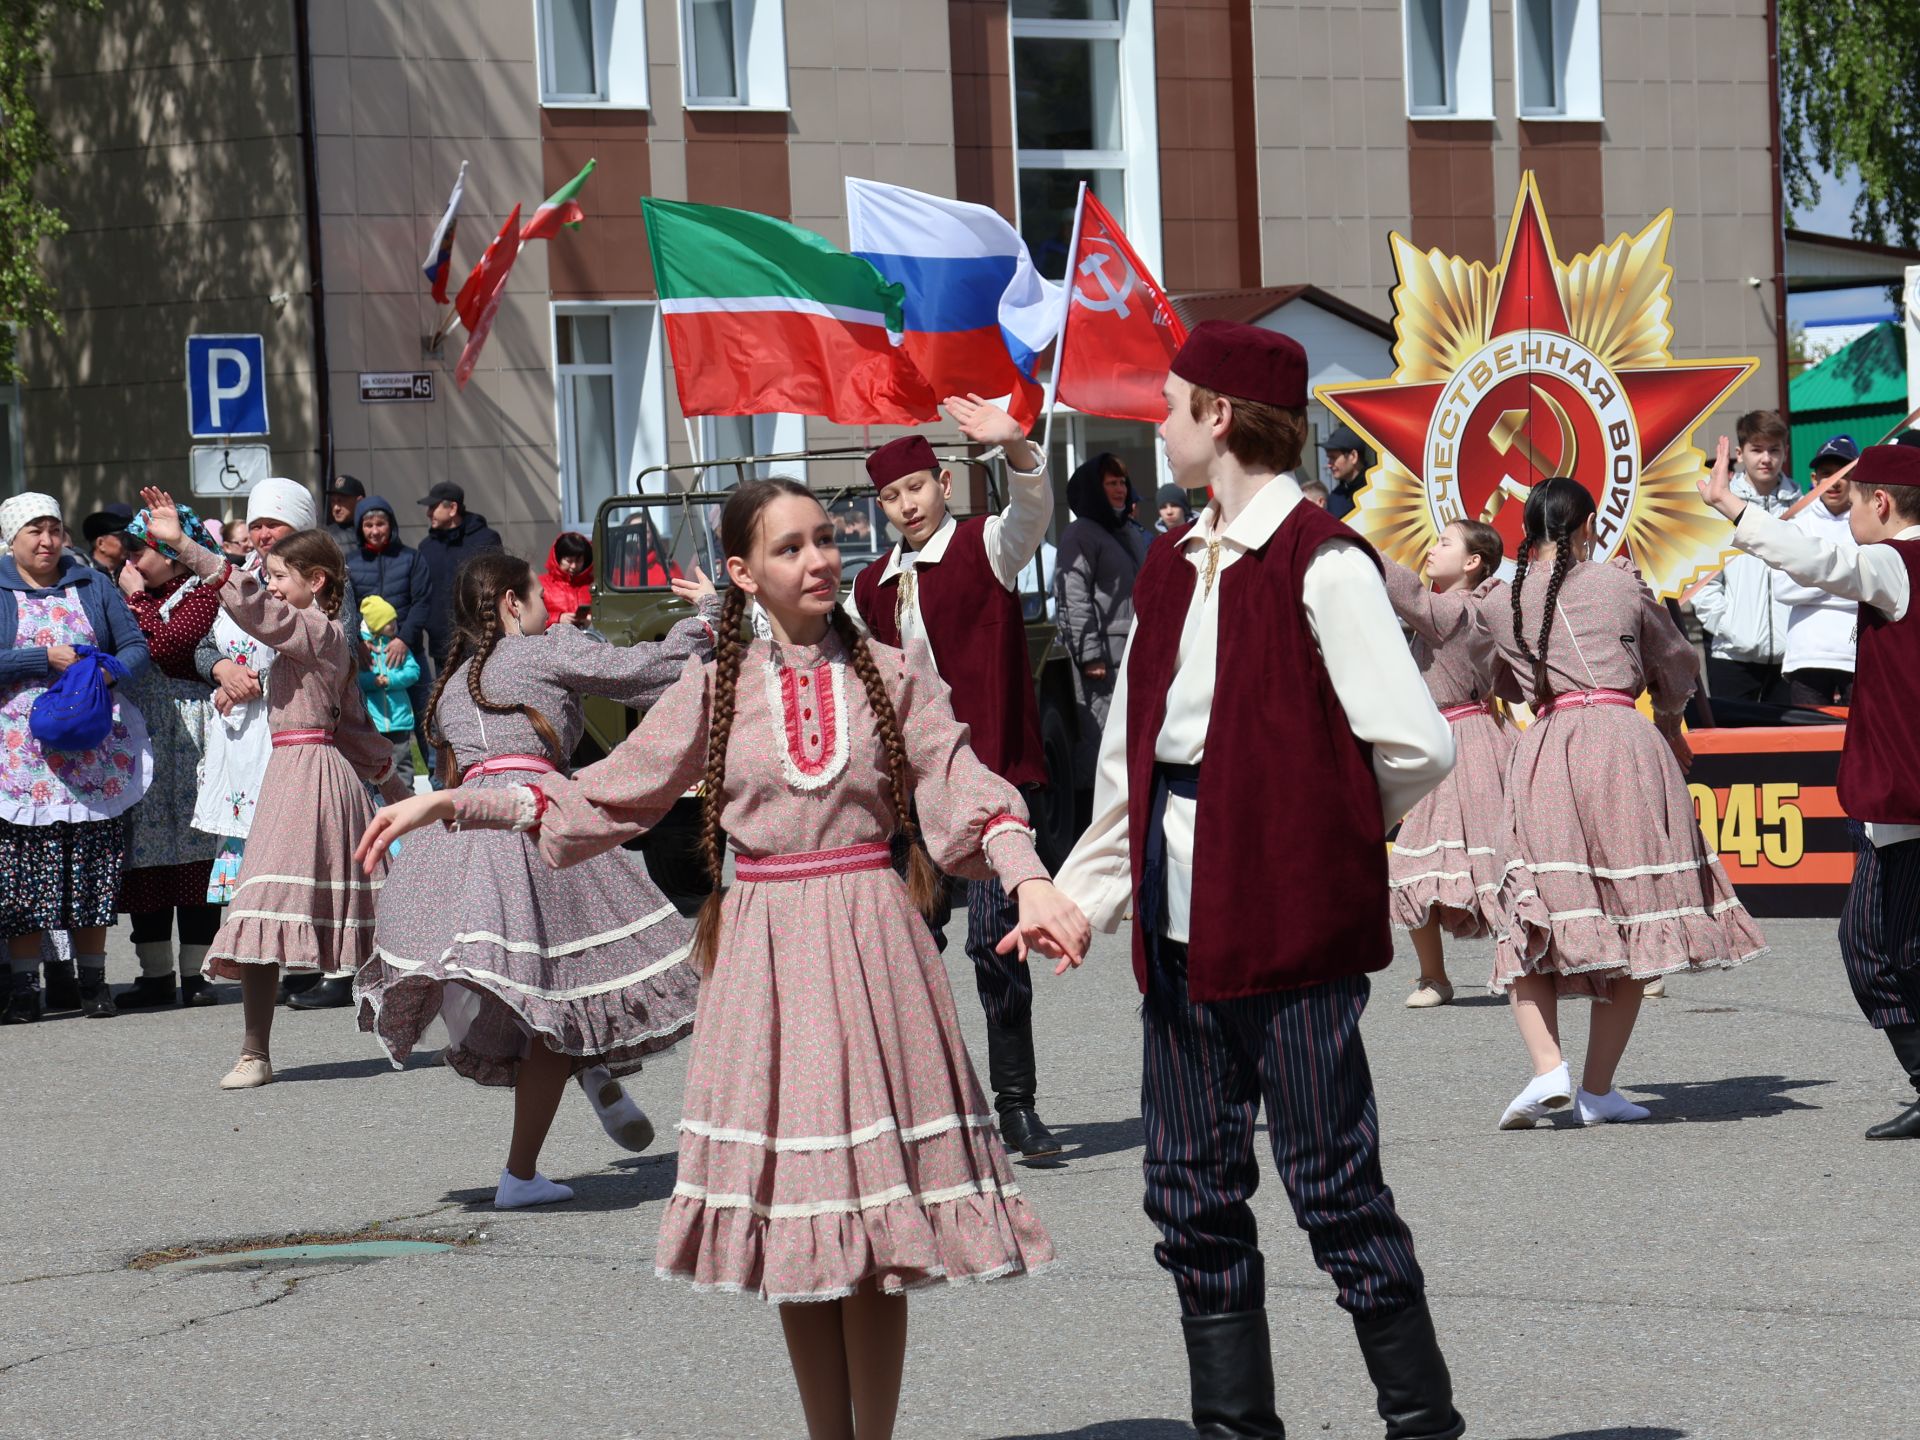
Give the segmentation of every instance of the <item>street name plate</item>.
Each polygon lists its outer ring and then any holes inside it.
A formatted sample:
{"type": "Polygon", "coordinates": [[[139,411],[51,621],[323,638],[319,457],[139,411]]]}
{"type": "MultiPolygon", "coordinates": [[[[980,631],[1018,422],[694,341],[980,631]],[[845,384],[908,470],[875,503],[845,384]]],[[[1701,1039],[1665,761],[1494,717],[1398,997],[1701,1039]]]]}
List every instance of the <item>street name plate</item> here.
{"type": "Polygon", "coordinates": [[[431,402],[435,399],[434,373],[430,372],[359,372],[360,399],[362,403],[408,403],[431,402]]]}

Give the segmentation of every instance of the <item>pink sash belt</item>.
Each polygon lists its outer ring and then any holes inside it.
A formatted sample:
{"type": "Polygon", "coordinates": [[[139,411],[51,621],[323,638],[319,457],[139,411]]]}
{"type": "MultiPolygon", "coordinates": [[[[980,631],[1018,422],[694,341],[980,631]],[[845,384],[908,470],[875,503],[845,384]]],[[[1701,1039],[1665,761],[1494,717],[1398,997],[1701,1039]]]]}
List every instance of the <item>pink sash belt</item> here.
{"type": "Polygon", "coordinates": [[[1441,708],[1439,714],[1450,723],[1476,715],[1492,713],[1492,701],[1477,701],[1441,708]]]}
{"type": "Polygon", "coordinates": [[[547,757],[528,754],[509,754],[494,757],[478,762],[463,772],[462,781],[470,780],[480,776],[512,772],[557,773],[558,768],[547,757]]]}
{"type": "Polygon", "coordinates": [[[271,746],[276,749],[297,746],[320,745],[331,745],[334,740],[333,732],[323,729],[293,729],[274,733],[271,738],[271,746]]]}
{"type": "Polygon", "coordinates": [[[736,878],[745,882],[768,883],[787,882],[890,868],[892,861],[891,845],[884,841],[820,851],[748,859],[743,857],[736,859],[736,878]]]}
{"type": "Polygon", "coordinates": [[[1637,697],[1626,692],[1612,689],[1593,689],[1565,692],[1555,695],[1538,711],[1542,718],[1561,709],[1576,708],[1590,708],[1596,706],[1622,706],[1636,709],[1637,697]]]}

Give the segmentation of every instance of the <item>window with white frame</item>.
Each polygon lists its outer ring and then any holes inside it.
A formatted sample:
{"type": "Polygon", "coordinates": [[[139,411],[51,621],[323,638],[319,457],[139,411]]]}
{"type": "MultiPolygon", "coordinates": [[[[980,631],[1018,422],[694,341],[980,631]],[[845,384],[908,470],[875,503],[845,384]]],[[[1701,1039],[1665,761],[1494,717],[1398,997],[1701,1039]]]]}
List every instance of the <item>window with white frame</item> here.
{"type": "Polygon", "coordinates": [[[680,0],[683,93],[686,106],[781,110],[788,108],[788,93],[783,0],[680,0]]]}
{"type": "Polygon", "coordinates": [[[653,303],[631,302],[600,305],[567,305],[554,307],[555,399],[561,482],[561,506],[565,524],[589,525],[600,504],[613,495],[635,491],[641,472],[668,459],[665,378],[657,308],[653,303]]]}
{"type": "MultiPolygon", "coordinates": [[[[806,450],[805,416],[791,414],[704,416],[698,421],[703,460],[717,461],[767,455],[796,453],[806,450]]],[[[722,466],[706,471],[701,483],[704,489],[729,487],[743,478],[763,478],[777,473],[805,482],[808,467],[802,462],[783,461],[746,465],[722,466]]]]}
{"type": "Polygon", "coordinates": [[[1492,60],[1492,30],[1489,0],[1402,0],[1407,115],[1415,119],[1491,119],[1493,115],[1492,60]]]}
{"type": "Polygon", "coordinates": [[[1603,118],[1598,0],[1515,0],[1516,81],[1519,117],[1526,118],[1597,121],[1603,118]]]}
{"type": "Polygon", "coordinates": [[[536,0],[536,23],[541,103],[547,107],[600,106],[645,109],[648,103],[644,0],[536,0]]]}
{"type": "Polygon", "coordinates": [[[1151,0],[1012,0],[1011,23],[1019,226],[1037,267],[1051,279],[1064,276],[1079,186],[1082,180],[1120,221],[1150,270],[1160,270],[1158,138],[1154,96],[1151,0]]]}

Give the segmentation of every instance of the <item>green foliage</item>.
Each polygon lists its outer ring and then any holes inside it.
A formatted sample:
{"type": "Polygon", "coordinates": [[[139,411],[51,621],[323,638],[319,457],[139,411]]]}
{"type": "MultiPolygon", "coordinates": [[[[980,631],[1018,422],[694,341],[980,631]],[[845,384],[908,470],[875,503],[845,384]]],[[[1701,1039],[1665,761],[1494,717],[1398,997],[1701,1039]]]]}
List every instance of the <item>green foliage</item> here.
{"type": "Polygon", "coordinates": [[[1920,5],[1911,0],[1779,0],[1779,63],[1782,91],[1784,182],[1791,205],[1802,209],[1818,202],[1818,171],[1836,175],[1856,170],[1863,184],[1853,212],[1854,234],[1864,240],[1913,246],[1920,237],[1920,5]]]}
{"type": "Polygon", "coordinates": [[[43,325],[57,332],[61,323],[53,307],[53,292],[40,268],[39,244],[64,233],[67,225],[59,213],[35,196],[36,174],[54,159],[54,150],[36,107],[35,86],[44,61],[42,45],[53,22],[71,12],[98,12],[101,0],[0,0],[0,384],[20,378],[17,353],[18,334],[30,326],[43,325]]]}

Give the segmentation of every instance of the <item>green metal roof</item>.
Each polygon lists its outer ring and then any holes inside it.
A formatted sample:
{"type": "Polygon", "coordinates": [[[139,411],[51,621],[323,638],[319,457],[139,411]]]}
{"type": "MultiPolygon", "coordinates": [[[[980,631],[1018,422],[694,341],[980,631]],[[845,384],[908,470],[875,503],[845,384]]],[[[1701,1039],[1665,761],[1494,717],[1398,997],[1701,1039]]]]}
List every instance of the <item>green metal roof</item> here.
{"type": "MultiPolygon", "coordinates": [[[[1901,327],[1892,322],[1883,322],[1824,360],[1790,380],[1789,405],[1796,419],[1806,418],[1810,412],[1896,406],[1905,414],[1907,389],[1905,343],[1901,327]]],[[[1867,437],[1856,437],[1865,445],[1867,437]]]]}

